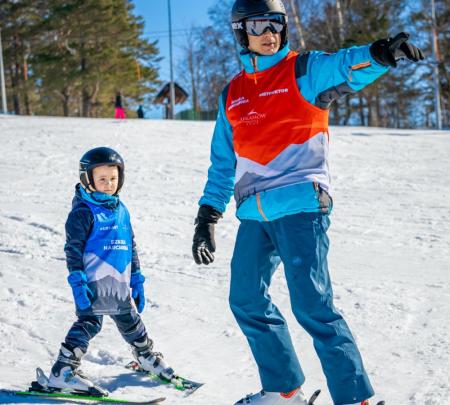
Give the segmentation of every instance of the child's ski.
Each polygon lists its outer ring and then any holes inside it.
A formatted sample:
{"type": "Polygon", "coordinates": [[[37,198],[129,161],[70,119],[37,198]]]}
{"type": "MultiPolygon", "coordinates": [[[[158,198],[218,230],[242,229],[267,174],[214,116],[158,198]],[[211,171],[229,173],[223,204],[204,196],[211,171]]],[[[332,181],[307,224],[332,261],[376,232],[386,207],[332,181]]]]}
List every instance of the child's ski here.
{"type": "Polygon", "coordinates": [[[174,374],[170,380],[158,375],[154,373],[148,372],[142,369],[136,361],[132,361],[126,365],[126,368],[142,374],[154,381],[171,386],[177,390],[185,392],[186,396],[190,395],[203,385],[203,383],[196,382],[174,374]]]}
{"type": "Polygon", "coordinates": [[[155,404],[164,401],[164,397],[143,401],[135,401],[115,398],[111,398],[106,396],[101,397],[91,396],[84,394],[66,392],[48,391],[32,391],[8,390],[0,389],[0,399],[2,394],[10,396],[19,396],[23,397],[26,396],[39,397],[48,400],[52,400],[59,401],[63,400],[83,404],[95,404],[106,403],[130,405],[146,405],[155,404]]]}
{"type": "Polygon", "coordinates": [[[12,396],[31,396],[44,398],[47,400],[64,400],[79,403],[88,404],[103,403],[145,405],[158,403],[164,401],[164,397],[143,401],[134,401],[109,397],[107,391],[99,387],[90,387],[90,392],[73,391],[54,388],[48,386],[48,379],[44,372],[40,368],[36,368],[36,381],[32,381],[31,385],[27,391],[15,390],[0,390],[0,394],[4,394],[12,396]]]}

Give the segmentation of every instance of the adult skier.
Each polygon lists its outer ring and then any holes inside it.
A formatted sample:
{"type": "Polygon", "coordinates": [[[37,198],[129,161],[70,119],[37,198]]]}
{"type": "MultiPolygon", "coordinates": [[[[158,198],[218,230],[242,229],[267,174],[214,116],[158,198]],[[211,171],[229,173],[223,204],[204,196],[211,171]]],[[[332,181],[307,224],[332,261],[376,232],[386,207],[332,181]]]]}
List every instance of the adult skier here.
{"type": "Polygon", "coordinates": [[[363,46],[342,49],[333,54],[316,51],[297,53],[289,49],[286,10],[281,0],[236,0],[232,9],[232,26],[237,41],[242,48],[240,56],[244,68],[225,88],[219,100],[219,110],[211,148],[211,164],[203,195],[200,199],[192,250],[196,264],[210,264],[214,259],[214,228],[234,191],[240,223],[231,265],[230,307],[249,344],[258,367],[262,388],[261,392],[246,397],[235,403],[257,405],[308,404],[301,387],[305,379],[295,352],[285,319],[272,301],[269,292],[271,278],[279,264],[283,262],[293,312],[297,320],[313,339],[315,349],[320,360],[334,404],[367,404],[374,393],[354,339],[346,322],[334,306],[332,288],[327,265],[329,215],[332,209],[330,178],[328,163],[328,111],[334,100],[362,89],[396,66],[399,59],[416,62],[423,59],[423,53],[408,41],[408,34],[404,33],[363,46]]]}

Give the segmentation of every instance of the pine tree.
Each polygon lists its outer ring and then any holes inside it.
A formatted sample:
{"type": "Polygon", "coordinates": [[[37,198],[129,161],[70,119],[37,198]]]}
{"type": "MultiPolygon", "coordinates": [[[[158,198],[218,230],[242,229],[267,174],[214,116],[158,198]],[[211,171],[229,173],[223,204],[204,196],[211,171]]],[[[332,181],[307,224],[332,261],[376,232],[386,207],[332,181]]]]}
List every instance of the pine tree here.
{"type": "Polygon", "coordinates": [[[23,60],[23,55],[27,56],[29,80],[32,93],[36,95],[35,109],[37,113],[53,115],[106,116],[110,115],[113,108],[112,102],[116,91],[120,90],[131,103],[140,103],[146,96],[155,92],[159,80],[156,65],[159,60],[156,42],[151,43],[141,38],[144,27],[143,20],[133,14],[133,6],[131,0],[57,0],[15,1],[11,0],[1,4],[0,11],[6,11],[10,22],[5,36],[9,39],[6,57],[10,71],[9,88],[13,95],[16,114],[22,114],[19,87],[24,68],[17,61],[23,60]],[[16,31],[26,38],[18,45],[16,31]],[[17,29],[26,25],[25,34],[17,29]],[[33,44],[26,48],[22,43],[33,44]],[[19,25],[18,21],[26,22],[19,25]]]}
{"type": "Polygon", "coordinates": [[[30,60],[32,49],[34,45],[33,26],[39,17],[36,2],[29,0],[4,0],[0,5],[0,11],[2,30],[2,38],[4,54],[4,62],[8,99],[13,104],[8,108],[16,114],[31,114],[33,110],[33,84],[32,82],[30,60]]]}

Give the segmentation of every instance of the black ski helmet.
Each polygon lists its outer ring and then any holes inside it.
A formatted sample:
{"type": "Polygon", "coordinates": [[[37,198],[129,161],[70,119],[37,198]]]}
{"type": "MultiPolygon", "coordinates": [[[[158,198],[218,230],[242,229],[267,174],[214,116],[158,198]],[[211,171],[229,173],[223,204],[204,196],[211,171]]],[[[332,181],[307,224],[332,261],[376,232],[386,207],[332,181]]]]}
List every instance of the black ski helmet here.
{"type": "Polygon", "coordinates": [[[282,0],[236,0],[232,9],[232,28],[237,41],[243,48],[248,49],[248,35],[244,27],[243,22],[250,17],[261,16],[267,16],[275,14],[283,15],[285,27],[281,33],[281,41],[280,50],[287,44],[288,37],[287,26],[287,21],[288,19],[285,7],[282,0]]]}
{"type": "Polygon", "coordinates": [[[84,188],[95,192],[94,182],[92,174],[93,168],[104,165],[113,165],[118,167],[119,177],[117,190],[115,194],[118,194],[122,187],[124,182],[124,168],[125,170],[124,162],[119,153],[112,149],[107,147],[97,147],[86,152],[79,161],[79,169],[80,181],[84,188]]]}

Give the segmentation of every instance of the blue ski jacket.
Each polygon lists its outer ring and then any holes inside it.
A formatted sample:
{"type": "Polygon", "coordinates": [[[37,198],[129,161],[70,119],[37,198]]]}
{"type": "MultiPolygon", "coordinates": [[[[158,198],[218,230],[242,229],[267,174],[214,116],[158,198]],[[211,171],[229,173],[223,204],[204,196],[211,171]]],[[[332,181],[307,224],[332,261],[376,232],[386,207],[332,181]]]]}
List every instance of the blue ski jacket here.
{"type": "Polygon", "coordinates": [[[88,193],[78,184],[76,188],[72,209],[66,222],[66,240],[65,249],[67,265],[70,273],[68,280],[76,295],[80,279],[84,281],[90,294],[90,306],[86,308],[77,307],[77,316],[106,315],[118,315],[130,313],[133,309],[130,292],[130,284],[132,276],[140,272],[140,267],[128,210],[118,197],[100,193],[88,193]]]}
{"type": "MultiPolygon", "coordinates": [[[[114,210],[118,209],[119,202],[118,198],[112,198],[102,202],[97,201],[91,198],[89,194],[82,189],[81,184],[77,184],[75,188],[75,194],[72,203],[72,209],[69,214],[65,225],[66,235],[66,241],[64,249],[66,256],[66,262],[69,272],[78,271],[84,271],[84,267],[83,256],[85,251],[85,247],[93,228],[94,223],[94,219],[92,211],[89,206],[88,201],[92,204],[102,206],[109,209],[114,210]]],[[[140,270],[140,264],[135,242],[133,230],[130,228],[132,241],[132,250],[131,273],[134,273],[140,270]]]]}
{"type": "MultiPolygon", "coordinates": [[[[369,52],[370,45],[342,49],[333,54],[317,51],[303,52],[297,58],[295,69],[296,85],[302,97],[316,108],[329,109],[333,101],[346,95],[357,92],[374,81],[389,70],[375,61],[369,52]]],[[[315,212],[322,211],[320,194],[322,188],[331,194],[330,185],[306,179],[285,184],[281,187],[264,189],[249,195],[242,201],[238,201],[236,217],[246,220],[271,221],[285,216],[302,212],[315,212]]],[[[219,110],[212,139],[210,159],[211,163],[208,173],[208,178],[199,205],[208,205],[223,213],[235,189],[236,177],[237,155],[234,147],[233,130],[227,115],[228,84],[219,99],[219,110]]],[[[242,52],[240,56],[246,74],[258,73],[266,71],[276,74],[276,66],[288,56],[290,50],[288,45],[274,55],[268,56],[256,56],[251,53],[242,52]]],[[[323,166],[328,172],[327,149],[323,153],[325,160],[323,166]]],[[[229,104],[228,110],[234,106],[229,104]]],[[[238,98],[236,106],[240,102],[238,98]]]]}

